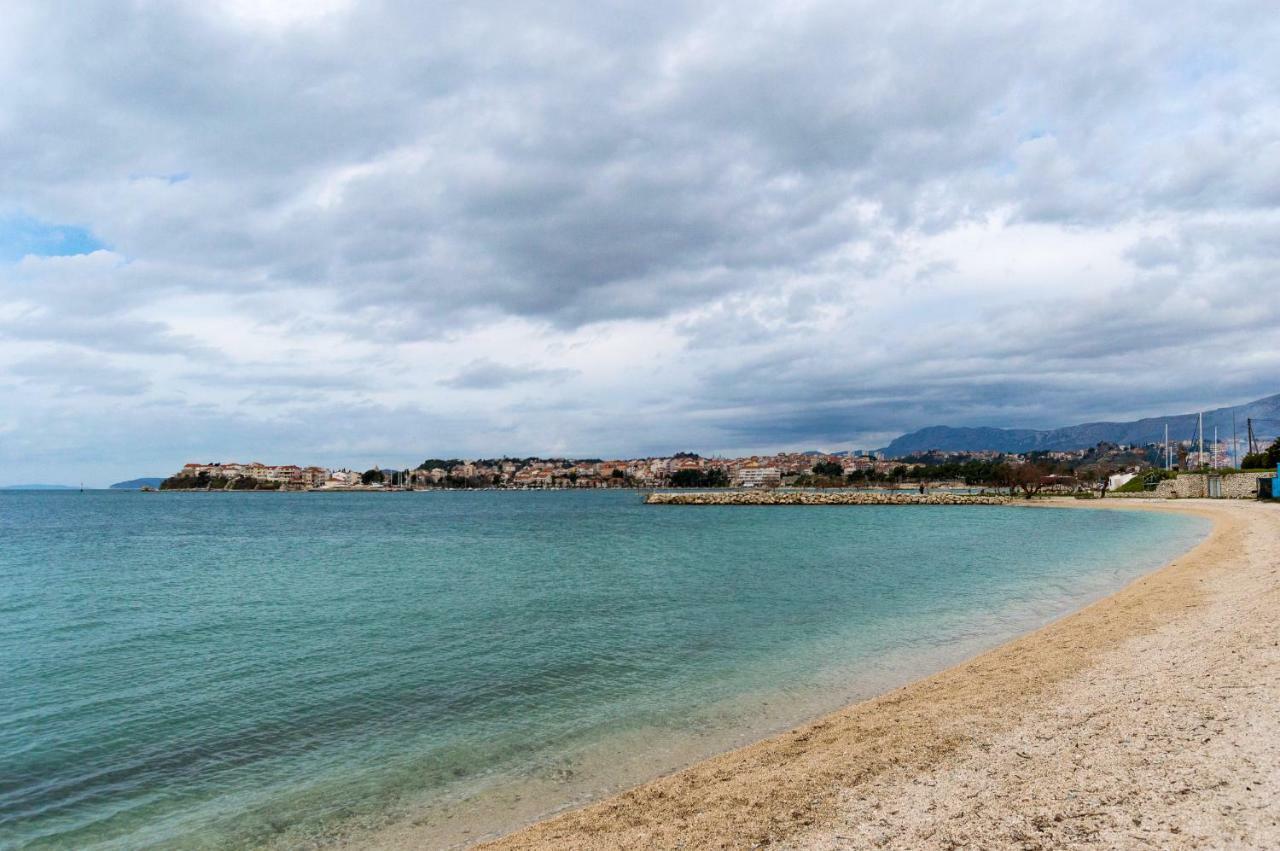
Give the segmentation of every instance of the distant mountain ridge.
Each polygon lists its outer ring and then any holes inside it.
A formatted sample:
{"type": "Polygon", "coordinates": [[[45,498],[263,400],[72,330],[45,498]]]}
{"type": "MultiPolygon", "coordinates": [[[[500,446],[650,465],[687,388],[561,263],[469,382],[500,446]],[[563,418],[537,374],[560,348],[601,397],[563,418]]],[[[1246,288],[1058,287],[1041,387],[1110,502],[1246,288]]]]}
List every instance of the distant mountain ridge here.
{"type": "MultiPolygon", "coordinates": [[[[1090,447],[1102,442],[1138,445],[1163,441],[1167,423],[1171,441],[1190,440],[1196,432],[1199,412],[1150,417],[1128,422],[1094,422],[1048,430],[934,426],[921,429],[901,436],[893,441],[883,450],[888,457],[897,457],[934,450],[953,451],[994,451],[1016,453],[1035,451],[1063,451],[1090,447]]],[[[1280,433],[1280,393],[1253,402],[1203,412],[1206,438],[1211,440],[1216,426],[1220,440],[1230,440],[1233,433],[1233,421],[1241,446],[1241,453],[1245,452],[1246,420],[1255,419],[1255,430],[1261,436],[1272,437],[1280,433]]]]}
{"type": "Polygon", "coordinates": [[[17,484],[0,486],[0,490],[75,490],[78,486],[55,484],[32,483],[30,484],[17,484]]]}

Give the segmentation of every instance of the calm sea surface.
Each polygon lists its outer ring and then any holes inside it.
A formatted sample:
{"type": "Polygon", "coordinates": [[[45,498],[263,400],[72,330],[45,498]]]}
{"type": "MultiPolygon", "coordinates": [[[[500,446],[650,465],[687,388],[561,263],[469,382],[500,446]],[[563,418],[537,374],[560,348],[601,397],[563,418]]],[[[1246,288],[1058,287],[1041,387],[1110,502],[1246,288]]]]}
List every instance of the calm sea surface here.
{"type": "Polygon", "coordinates": [[[389,494],[181,494],[0,492],[0,847],[81,849],[297,847],[412,819],[435,846],[466,841],[667,770],[945,666],[1107,593],[1192,545],[1208,531],[1206,520],[1141,513],[978,507],[645,507],[635,492],[502,492],[389,494]]]}

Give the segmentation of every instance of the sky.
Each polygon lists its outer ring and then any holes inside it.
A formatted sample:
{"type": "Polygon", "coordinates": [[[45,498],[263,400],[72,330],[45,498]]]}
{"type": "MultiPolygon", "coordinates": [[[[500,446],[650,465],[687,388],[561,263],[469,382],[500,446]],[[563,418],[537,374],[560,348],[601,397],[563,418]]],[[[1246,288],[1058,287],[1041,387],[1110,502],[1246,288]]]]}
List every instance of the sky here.
{"type": "Polygon", "coordinates": [[[0,30],[0,482],[100,483],[172,472],[187,460],[397,467],[440,456],[553,455],[592,457],[871,448],[926,424],[1041,427],[1178,412],[1248,401],[1280,390],[1280,17],[1270,2],[714,2],[362,2],[9,0],[0,30]]]}

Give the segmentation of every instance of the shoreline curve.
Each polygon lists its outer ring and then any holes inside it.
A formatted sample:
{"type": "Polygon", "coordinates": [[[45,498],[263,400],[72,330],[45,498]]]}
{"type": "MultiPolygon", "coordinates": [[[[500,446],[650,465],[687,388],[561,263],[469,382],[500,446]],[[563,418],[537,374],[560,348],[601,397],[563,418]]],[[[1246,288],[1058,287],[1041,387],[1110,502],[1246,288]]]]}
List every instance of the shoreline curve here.
{"type": "MultiPolygon", "coordinates": [[[[1096,602],[945,670],[827,714],[784,733],[715,756],[607,798],[551,816],[475,847],[486,849],[743,848],[957,847],[970,842],[979,847],[1070,847],[1076,839],[1096,847],[1102,822],[1140,831],[1122,805],[1093,804],[1088,814],[1070,812],[1074,793],[1040,773],[1031,743],[1010,751],[1000,740],[1053,741],[1061,735],[1041,715],[1084,705],[1084,713],[1108,714],[1110,693],[1090,701],[1079,686],[1108,666],[1134,661],[1137,645],[1163,633],[1194,637],[1187,620],[1223,601],[1223,576],[1244,563],[1255,592],[1280,599],[1280,581],[1265,561],[1280,554],[1276,543],[1260,561],[1243,544],[1263,527],[1280,532],[1280,512],[1258,504],[1203,500],[1087,502],[1053,499],[1026,504],[1026,508],[1166,511],[1207,517],[1214,525],[1205,539],[1182,555],[1096,602]],[[946,780],[946,773],[999,762],[1010,759],[1008,777],[987,777],[985,785],[946,780]],[[1005,807],[1014,789],[1037,790],[1017,807],[1005,807]],[[901,801],[916,801],[919,811],[903,812],[901,801]],[[977,807],[970,813],[957,796],[977,807]]],[[[1200,828],[1211,844],[1227,840],[1204,828],[1185,791],[1176,804],[1194,816],[1186,825],[1165,820],[1166,833],[1152,835],[1156,843],[1180,845],[1200,828]]],[[[390,826],[358,845],[393,849],[426,847],[419,832],[390,826]]],[[[1163,718],[1163,706],[1185,695],[1138,692],[1149,715],[1163,718]]],[[[1151,840],[1137,833],[1122,842],[1115,835],[1111,844],[1146,848],[1151,840]]],[[[1135,784],[1142,772],[1120,758],[1135,784]]],[[[1273,743],[1280,755],[1280,723],[1273,743]]],[[[1053,775],[1066,783],[1060,764],[1053,775]]],[[[1102,753],[1100,765],[1115,754],[1102,753]]]]}

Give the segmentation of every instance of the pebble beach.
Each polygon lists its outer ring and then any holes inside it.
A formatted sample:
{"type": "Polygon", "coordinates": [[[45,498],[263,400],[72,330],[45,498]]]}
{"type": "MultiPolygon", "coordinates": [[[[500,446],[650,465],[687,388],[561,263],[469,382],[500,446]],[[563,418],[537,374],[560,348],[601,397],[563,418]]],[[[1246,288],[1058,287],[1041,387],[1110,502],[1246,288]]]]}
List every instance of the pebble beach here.
{"type": "Polygon", "coordinates": [[[766,741],[722,755],[601,802],[542,822],[487,845],[486,849],[741,848],[833,849],[872,848],[1272,848],[1280,846],[1280,599],[1280,512],[1273,506],[1244,501],[1090,502],[1055,500],[1038,503],[1092,510],[1190,511],[1213,519],[1212,535],[1192,551],[1100,602],[952,669],[858,704],[766,741]]]}

